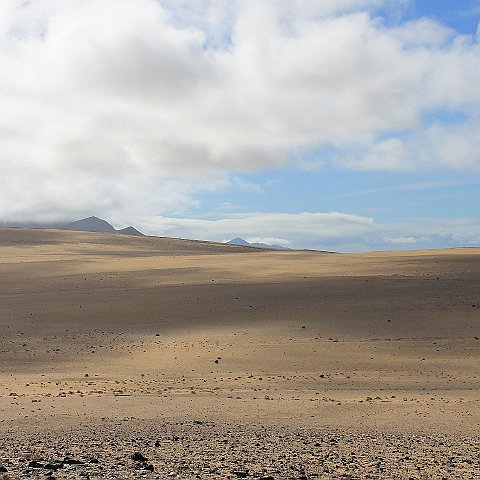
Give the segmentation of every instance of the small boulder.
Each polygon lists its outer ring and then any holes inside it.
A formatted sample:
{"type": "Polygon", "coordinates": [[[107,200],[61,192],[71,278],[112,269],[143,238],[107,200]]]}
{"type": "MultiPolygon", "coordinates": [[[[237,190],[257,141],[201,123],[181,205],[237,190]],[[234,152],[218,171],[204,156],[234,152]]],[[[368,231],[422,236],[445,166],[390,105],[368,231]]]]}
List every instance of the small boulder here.
{"type": "Polygon", "coordinates": [[[147,461],[147,458],[143,456],[140,452],[135,452],[131,457],[132,460],[139,462],[143,462],[147,461]]]}
{"type": "Polygon", "coordinates": [[[231,472],[238,478],[247,478],[248,476],[248,472],[246,471],[239,471],[235,470],[231,472]]]}

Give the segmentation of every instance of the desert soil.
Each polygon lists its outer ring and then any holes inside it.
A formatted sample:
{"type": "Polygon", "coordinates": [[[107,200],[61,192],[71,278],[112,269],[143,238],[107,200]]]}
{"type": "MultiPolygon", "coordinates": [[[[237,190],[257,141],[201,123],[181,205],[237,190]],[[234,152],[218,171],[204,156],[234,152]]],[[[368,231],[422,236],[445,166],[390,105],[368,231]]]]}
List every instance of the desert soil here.
{"type": "Polygon", "coordinates": [[[317,478],[480,479],[480,250],[475,248],[428,251],[345,254],[299,251],[280,252],[174,239],[42,230],[0,229],[0,478],[317,478]]]}

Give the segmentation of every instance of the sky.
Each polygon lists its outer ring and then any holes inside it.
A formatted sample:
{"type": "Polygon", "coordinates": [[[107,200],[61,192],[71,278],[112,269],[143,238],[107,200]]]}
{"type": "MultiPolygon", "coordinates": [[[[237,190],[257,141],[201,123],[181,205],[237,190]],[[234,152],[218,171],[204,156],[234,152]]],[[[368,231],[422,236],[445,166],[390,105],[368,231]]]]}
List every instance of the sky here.
{"type": "Polygon", "coordinates": [[[341,252],[471,246],[480,246],[480,0],[5,0],[0,1],[0,225],[59,225],[95,214],[120,228],[130,224],[151,235],[223,241],[239,236],[250,241],[341,252]]]}

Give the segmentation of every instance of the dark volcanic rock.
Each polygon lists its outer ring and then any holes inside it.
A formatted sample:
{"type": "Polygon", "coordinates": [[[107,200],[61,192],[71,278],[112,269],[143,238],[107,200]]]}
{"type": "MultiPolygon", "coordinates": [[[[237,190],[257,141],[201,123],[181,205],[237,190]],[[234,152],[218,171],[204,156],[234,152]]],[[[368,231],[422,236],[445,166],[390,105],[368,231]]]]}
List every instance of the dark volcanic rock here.
{"type": "Polygon", "coordinates": [[[139,462],[143,462],[147,461],[147,458],[142,455],[142,453],[138,452],[136,452],[131,456],[132,460],[139,462]]]}
{"type": "Polygon", "coordinates": [[[249,474],[245,471],[239,471],[236,470],[232,471],[232,473],[239,478],[247,478],[249,474]]]}
{"type": "Polygon", "coordinates": [[[52,463],[50,462],[46,464],[45,463],[44,468],[47,469],[55,471],[59,469],[63,468],[63,462],[56,462],[52,463]]]}

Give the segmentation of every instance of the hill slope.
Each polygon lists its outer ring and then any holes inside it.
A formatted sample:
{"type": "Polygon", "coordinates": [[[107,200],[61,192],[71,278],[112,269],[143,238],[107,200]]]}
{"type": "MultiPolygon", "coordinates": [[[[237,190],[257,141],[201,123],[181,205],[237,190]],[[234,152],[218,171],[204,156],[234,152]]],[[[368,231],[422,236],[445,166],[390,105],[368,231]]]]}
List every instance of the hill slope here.
{"type": "Polygon", "coordinates": [[[250,252],[255,251],[261,252],[265,250],[213,242],[165,237],[144,236],[136,235],[119,235],[117,231],[111,232],[70,231],[49,229],[0,228],[0,247],[52,246],[56,249],[59,244],[72,249],[81,251],[86,248],[90,250],[95,249],[102,253],[123,255],[146,256],[154,254],[159,256],[170,255],[194,255],[250,252]]]}

